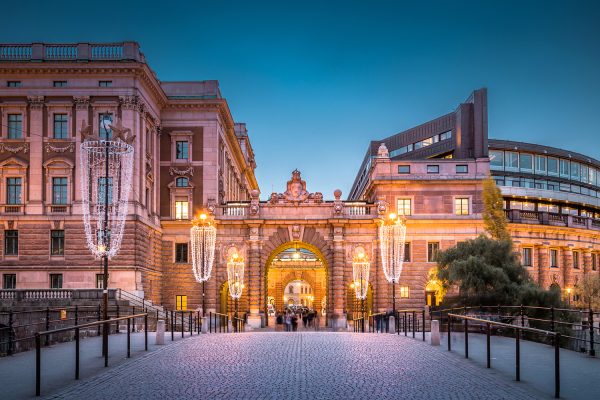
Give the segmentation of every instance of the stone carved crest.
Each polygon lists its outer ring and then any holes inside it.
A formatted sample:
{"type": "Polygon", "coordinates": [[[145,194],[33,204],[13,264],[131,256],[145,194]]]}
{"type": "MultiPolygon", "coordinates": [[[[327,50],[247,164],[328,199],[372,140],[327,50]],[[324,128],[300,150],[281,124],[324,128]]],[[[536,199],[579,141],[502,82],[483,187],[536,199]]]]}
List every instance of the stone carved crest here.
{"type": "Polygon", "coordinates": [[[208,198],[207,203],[207,209],[211,215],[214,215],[216,207],[216,202],[214,198],[208,198]]]}
{"type": "Polygon", "coordinates": [[[292,172],[291,180],[288,181],[286,191],[282,194],[272,193],[269,200],[270,204],[288,203],[286,204],[313,203],[320,204],[323,200],[323,196],[321,192],[309,193],[306,188],[306,182],[301,179],[301,173],[297,169],[292,172]]]}
{"type": "Polygon", "coordinates": [[[339,188],[334,191],[334,199],[335,197],[334,204],[334,214],[337,215],[341,215],[343,210],[343,205],[341,200],[342,192],[339,188]]]}
{"type": "Polygon", "coordinates": [[[377,212],[379,216],[387,214],[388,209],[388,205],[387,201],[384,200],[384,198],[381,198],[376,202],[377,212]]]}

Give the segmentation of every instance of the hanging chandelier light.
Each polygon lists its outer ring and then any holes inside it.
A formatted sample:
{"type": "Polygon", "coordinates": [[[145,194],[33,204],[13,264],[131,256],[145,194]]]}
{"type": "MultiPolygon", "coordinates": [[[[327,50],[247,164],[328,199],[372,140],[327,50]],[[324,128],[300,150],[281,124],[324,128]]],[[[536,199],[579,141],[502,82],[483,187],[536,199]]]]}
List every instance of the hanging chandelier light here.
{"type": "Polygon", "coordinates": [[[399,218],[396,214],[390,214],[388,221],[383,221],[379,228],[379,240],[382,266],[385,277],[388,282],[392,284],[393,297],[392,298],[393,311],[395,316],[395,284],[399,282],[403,266],[406,234],[406,226],[403,220],[399,218]]]}
{"type": "MultiPolygon", "coordinates": [[[[108,260],[114,257],[120,249],[125,227],[125,219],[128,212],[128,205],[133,169],[134,148],[132,144],[135,138],[130,129],[123,127],[119,119],[113,126],[111,119],[102,118],[102,122],[104,130],[102,139],[95,133],[92,126],[82,122],[80,151],[80,160],[82,208],[82,213],[87,246],[94,256],[102,258],[103,268],[103,319],[108,321],[108,260]]],[[[105,322],[103,330],[102,353],[105,357],[105,366],[108,359],[108,324],[105,322]]]]}
{"type": "Polygon", "coordinates": [[[354,258],[352,263],[353,271],[353,287],[355,291],[356,297],[361,303],[361,311],[362,319],[360,323],[360,329],[363,333],[365,330],[364,320],[365,316],[365,311],[364,302],[367,297],[369,280],[370,264],[364,252],[363,251],[359,251],[354,258]]]}
{"type": "MultiPolygon", "coordinates": [[[[238,315],[238,300],[242,295],[244,287],[244,267],[245,267],[243,258],[235,251],[230,258],[227,264],[227,268],[228,284],[230,296],[234,299],[235,303],[235,318],[237,319],[238,315]]],[[[235,325],[237,330],[237,321],[235,325]]]]}
{"type": "Polygon", "coordinates": [[[200,216],[192,221],[192,226],[190,230],[191,255],[192,259],[192,267],[195,279],[202,284],[202,311],[204,317],[206,315],[205,292],[205,283],[210,279],[214,262],[214,258],[216,239],[216,228],[212,222],[208,218],[203,212],[200,216]]]}

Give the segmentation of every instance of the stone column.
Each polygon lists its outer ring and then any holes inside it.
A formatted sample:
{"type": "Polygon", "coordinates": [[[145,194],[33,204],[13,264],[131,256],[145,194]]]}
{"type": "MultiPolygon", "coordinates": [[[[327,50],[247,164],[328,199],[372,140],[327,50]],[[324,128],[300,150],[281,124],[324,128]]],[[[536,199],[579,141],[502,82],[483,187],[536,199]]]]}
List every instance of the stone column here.
{"type": "MultiPolygon", "coordinates": [[[[26,212],[29,214],[43,214],[43,202],[44,184],[43,180],[44,176],[42,164],[43,164],[43,151],[42,147],[43,141],[42,137],[37,136],[43,132],[43,120],[44,96],[28,96],[29,108],[29,122],[27,126],[29,132],[33,132],[36,136],[29,136],[30,143],[29,156],[29,170],[28,201],[24,198],[21,200],[26,204],[26,212]]],[[[25,137],[25,131],[22,136],[25,137]]]]}
{"type": "Polygon", "coordinates": [[[343,227],[340,225],[333,225],[333,232],[334,236],[333,243],[333,259],[332,274],[333,278],[332,285],[332,304],[333,314],[331,317],[331,326],[335,329],[345,329],[346,325],[346,316],[344,315],[346,295],[345,290],[345,265],[343,233],[343,227]]]}
{"type": "Polygon", "coordinates": [[[573,284],[574,277],[573,270],[573,252],[571,248],[567,248],[562,251],[563,255],[563,265],[561,266],[563,275],[563,289],[572,288],[573,284]]]}
{"type": "Polygon", "coordinates": [[[248,317],[248,324],[253,328],[258,328],[262,327],[262,322],[260,313],[261,309],[261,278],[260,251],[260,245],[258,238],[259,226],[250,226],[250,235],[248,255],[248,293],[250,314],[248,317]]]}
{"type": "Polygon", "coordinates": [[[583,266],[583,271],[584,275],[585,275],[589,274],[592,270],[592,255],[590,250],[584,250],[583,252],[582,250],[583,266]]]}
{"type": "Polygon", "coordinates": [[[537,249],[537,261],[538,277],[537,281],[539,285],[543,288],[548,288],[550,284],[549,255],[549,251],[550,251],[548,246],[539,246],[537,249]]]}

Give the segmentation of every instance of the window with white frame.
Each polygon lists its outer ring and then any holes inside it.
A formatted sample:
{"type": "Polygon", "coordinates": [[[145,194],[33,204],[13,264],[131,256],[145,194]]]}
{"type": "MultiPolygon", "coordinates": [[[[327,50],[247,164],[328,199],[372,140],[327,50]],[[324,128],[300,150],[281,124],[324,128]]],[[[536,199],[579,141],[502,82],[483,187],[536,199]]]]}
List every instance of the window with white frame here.
{"type": "Polygon", "coordinates": [[[456,215],[469,215],[469,198],[455,198],[455,202],[454,209],[456,215]]]}
{"type": "Polygon", "coordinates": [[[57,113],[53,115],[53,138],[58,139],[66,139],[68,136],[68,115],[64,113],[57,113]]]}
{"type": "Polygon", "coordinates": [[[52,177],[52,204],[57,205],[66,205],[68,202],[68,192],[67,190],[68,186],[66,177],[52,177]]]}
{"type": "Polygon", "coordinates": [[[405,198],[403,199],[398,199],[397,202],[397,214],[400,215],[404,215],[408,216],[412,215],[411,206],[411,199],[407,199],[405,198]]]}
{"type": "Polygon", "coordinates": [[[8,114],[8,139],[21,139],[23,135],[22,134],[22,114],[8,114]]]}
{"type": "Polygon", "coordinates": [[[410,290],[409,286],[400,286],[400,298],[409,298],[410,296],[410,290]]]}
{"type": "Polygon", "coordinates": [[[177,141],[176,144],[176,159],[181,160],[185,160],[189,159],[189,142],[187,141],[177,141]]]}
{"type": "Polygon", "coordinates": [[[11,205],[17,205],[22,204],[22,178],[18,177],[10,177],[6,179],[6,204],[11,205]]]}
{"type": "Polygon", "coordinates": [[[189,219],[189,202],[186,200],[176,200],[175,203],[175,219],[181,220],[188,219],[189,219]]]}

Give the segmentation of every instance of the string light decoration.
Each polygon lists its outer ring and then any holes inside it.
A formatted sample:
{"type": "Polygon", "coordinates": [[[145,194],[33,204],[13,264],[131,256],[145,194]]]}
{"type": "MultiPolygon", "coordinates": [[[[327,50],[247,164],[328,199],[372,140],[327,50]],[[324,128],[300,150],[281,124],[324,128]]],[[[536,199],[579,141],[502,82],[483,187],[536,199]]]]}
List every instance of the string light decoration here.
{"type": "Polygon", "coordinates": [[[128,212],[128,200],[131,187],[134,149],[131,145],[119,140],[85,140],[81,145],[80,165],[81,170],[82,209],[84,226],[88,249],[97,257],[101,258],[107,256],[110,260],[117,254],[121,246],[125,224],[125,218],[128,212]]]}
{"type": "Polygon", "coordinates": [[[357,299],[359,299],[361,303],[361,309],[362,319],[360,322],[360,329],[363,333],[365,330],[365,311],[364,302],[367,297],[369,280],[370,264],[363,250],[358,248],[358,252],[355,256],[352,263],[353,271],[353,285],[357,299]]]}
{"type": "Polygon", "coordinates": [[[383,221],[379,228],[379,241],[380,245],[381,261],[384,274],[387,281],[392,284],[392,301],[394,316],[396,311],[395,290],[395,284],[399,282],[403,266],[406,234],[406,226],[403,220],[399,218],[396,214],[390,214],[388,221],[383,221]]]}
{"type": "MultiPolygon", "coordinates": [[[[235,303],[235,313],[234,315],[236,319],[238,318],[238,303],[239,299],[242,295],[244,287],[244,271],[245,265],[243,259],[236,251],[232,255],[227,263],[227,271],[229,292],[235,303]]],[[[235,328],[237,331],[238,325],[237,320],[236,321],[235,328]]]]}
{"type": "Polygon", "coordinates": [[[196,281],[202,283],[202,307],[203,317],[206,313],[205,294],[205,283],[210,279],[214,262],[215,247],[216,241],[216,228],[212,222],[208,218],[203,212],[200,216],[192,221],[192,226],[190,230],[191,255],[192,261],[192,268],[196,281]]]}

